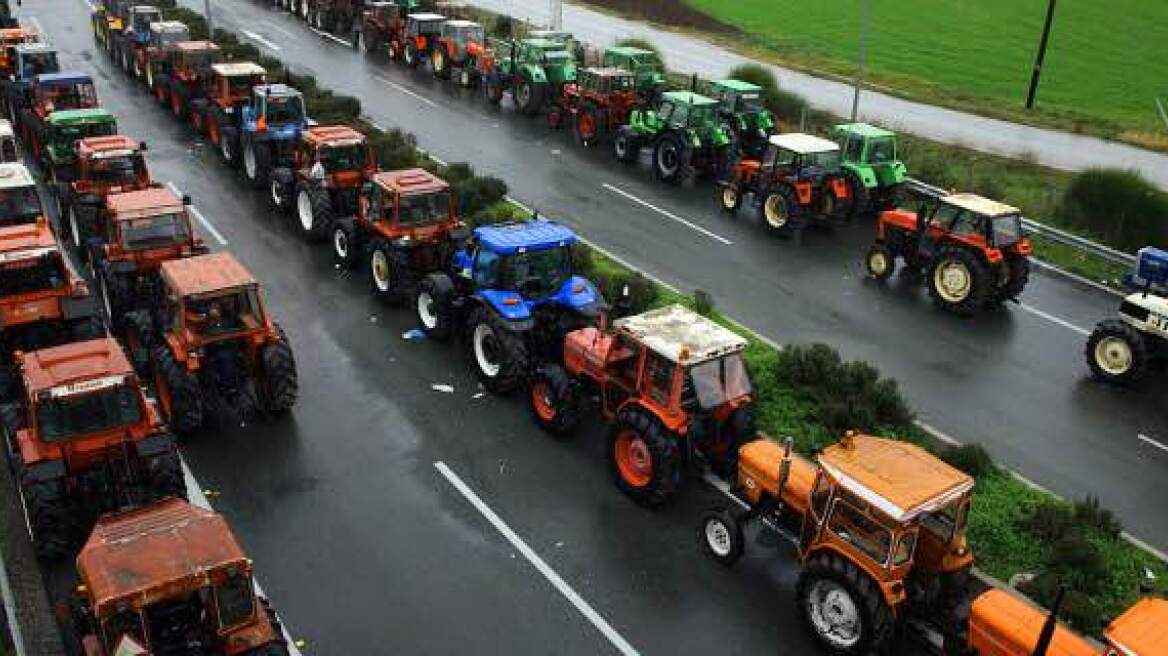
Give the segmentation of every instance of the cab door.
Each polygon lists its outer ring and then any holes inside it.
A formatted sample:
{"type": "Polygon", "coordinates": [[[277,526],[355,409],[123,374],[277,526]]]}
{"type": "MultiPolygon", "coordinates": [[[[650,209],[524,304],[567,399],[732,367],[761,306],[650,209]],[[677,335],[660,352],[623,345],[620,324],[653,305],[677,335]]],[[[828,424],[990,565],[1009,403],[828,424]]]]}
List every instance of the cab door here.
{"type": "Polygon", "coordinates": [[[805,557],[810,549],[815,543],[824,524],[833,495],[833,489],[821,468],[817,473],[808,505],[808,512],[803,518],[800,534],[799,547],[801,557],[805,557]]]}

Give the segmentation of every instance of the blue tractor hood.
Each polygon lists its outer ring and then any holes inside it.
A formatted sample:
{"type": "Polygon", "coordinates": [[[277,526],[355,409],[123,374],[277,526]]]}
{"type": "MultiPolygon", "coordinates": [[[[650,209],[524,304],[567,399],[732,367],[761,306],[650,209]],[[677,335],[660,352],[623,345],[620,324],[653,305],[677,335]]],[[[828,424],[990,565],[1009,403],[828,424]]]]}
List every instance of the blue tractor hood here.
{"type": "Polygon", "coordinates": [[[36,84],[47,87],[71,86],[81,84],[92,84],[92,78],[87,74],[71,71],[66,72],[50,73],[40,74],[36,76],[36,84]]]}

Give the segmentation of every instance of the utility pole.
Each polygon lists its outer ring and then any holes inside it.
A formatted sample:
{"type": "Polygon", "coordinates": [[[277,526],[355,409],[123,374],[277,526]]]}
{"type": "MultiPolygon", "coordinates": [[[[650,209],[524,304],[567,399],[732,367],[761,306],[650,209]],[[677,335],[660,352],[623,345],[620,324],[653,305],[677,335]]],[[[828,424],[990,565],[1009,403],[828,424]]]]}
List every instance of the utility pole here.
{"type": "Polygon", "coordinates": [[[1033,70],[1026,101],[1026,109],[1032,109],[1033,107],[1036,93],[1047,46],[1056,5],[1056,0],[1049,0],[1048,8],[1045,19],[1043,30],[1041,36],[1037,55],[1033,70]]]}
{"type": "Polygon", "coordinates": [[[1164,105],[1160,98],[1156,96],[1155,100],[1158,111],[1162,120],[1165,124],[1165,127],[1168,128],[1168,110],[1166,110],[1164,105]]]}
{"type": "Polygon", "coordinates": [[[211,0],[204,0],[205,10],[205,19],[207,24],[208,34],[208,39],[214,39],[214,30],[211,6],[211,0]]]}
{"type": "Polygon", "coordinates": [[[554,30],[563,30],[562,0],[550,0],[550,28],[554,30]]]}
{"type": "Polygon", "coordinates": [[[858,66],[854,86],[854,94],[851,115],[851,121],[855,123],[858,119],[858,110],[864,69],[866,62],[867,36],[868,24],[869,4],[870,0],[860,0],[860,19],[859,52],[858,66]]]}

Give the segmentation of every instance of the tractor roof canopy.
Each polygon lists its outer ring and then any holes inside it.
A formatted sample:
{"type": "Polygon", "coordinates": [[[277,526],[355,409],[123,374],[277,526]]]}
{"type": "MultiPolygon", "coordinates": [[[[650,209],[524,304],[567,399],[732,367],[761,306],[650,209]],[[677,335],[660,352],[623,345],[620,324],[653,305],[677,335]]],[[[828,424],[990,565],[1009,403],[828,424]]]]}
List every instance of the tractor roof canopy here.
{"type": "Polygon", "coordinates": [[[605,54],[611,54],[633,58],[642,57],[646,55],[651,55],[656,57],[656,53],[650,50],[629,46],[613,46],[605,49],[605,54]]]}
{"type": "Polygon", "coordinates": [[[375,174],[373,179],[374,183],[393,193],[408,194],[436,192],[448,190],[449,186],[445,181],[424,169],[415,168],[410,169],[391,171],[381,171],[375,174]]]}
{"type": "Polygon", "coordinates": [[[0,264],[29,259],[52,253],[59,253],[57,242],[51,229],[45,221],[41,220],[33,223],[20,224],[0,227],[0,264]]]}
{"type": "Polygon", "coordinates": [[[921,515],[937,511],[969,493],[975,484],[973,478],[942,461],[924,449],[911,443],[866,435],[849,433],[838,442],[823,450],[818,459],[821,466],[841,486],[866,501],[898,523],[908,522],[921,515]]]}
{"type": "Polygon", "coordinates": [[[833,135],[841,135],[845,136],[850,135],[862,138],[872,138],[895,137],[896,133],[864,123],[850,123],[848,124],[840,124],[833,126],[832,131],[833,135]]]}
{"type": "Polygon", "coordinates": [[[186,24],[179,21],[161,21],[151,23],[150,28],[152,33],[167,34],[171,34],[180,33],[189,34],[189,29],[186,24]]]}
{"type": "Polygon", "coordinates": [[[189,41],[180,41],[174,45],[177,50],[189,53],[194,53],[210,51],[216,51],[220,50],[219,46],[212,41],[202,40],[193,40],[189,41]]]}
{"type": "Polygon", "coordinates": [[[119,342],[111,336],[87,341],[71,343],[24,353],[20,357],[28,391],[34,398],[43,391],[57,397],[89,392],[124,383],[134,372],[119,342]]]}
{"type": "Polygon", "coordinates": [[[629,334],[666,359],[687,366],[715,359],[728,354],[742,351],[746,345],[745,339],[707,318],[679,304],[674,304],[616,321],[614,325],[619,330],[629,334]]]}
{"type": "Polygon", "coordinates": [[[444,25],[454,28],[476,28],[481,27],[481,24],[473,21],[465,20],[448,20],[444,25]]]}
{"type": "Polygon", "coordinates": [[[432,13],[415,13],[407,15],[410,20],[420,22],[424,22],[445,21],[446,17],[440,14],[432,13]]]}
{"type": "Polygon", "coordinates": [[[106,204],[116,220],[120,221],[155,216],[163,214],[174,214],[182,211],[184,206],[182,199],[169,189],[165,187],[154,187],[146,189],[114,194],[107,197],[106,204]]]}
{"type": "Polygon", "coordinates": [[[0,163],[0,190],[4,189],[19,188],[34,186],[35,182],[26,166],[17,162],[7,162],[5,163],[0,163]]]}
{"type": "Polygon", "coordinates": [[[259,84],[254,87],[254,91],[259,95],[275,98],[285,98],[298,97],[302,96],[301,92],[292,87],[282,83],[259,84]]]}
{"type": "Polygon", "coordinates": [[[797,133],[787,133],[769,136],[769,141],[773,146],[800,154],[808,154],[834,152],[839,151],[839,146],[835,142],[812,135],[797,133]]]}
{"type": "Polygon", "coordinates": [[[217,75],[224,77],[234,77],[257,76],[266,75],[266,70],[257,64],[252,62],[234,62],[230,63],[217,63],[212,65],[212,71],[217,75]]]}
{"type": "Polygon", "coordinates": [[[129,155],[141,149],[143,145],[124,135],[103,136],[87,137],[78,141],[76,146],[79,155],[98,158],[129,155]]]}
{"type": "Polygon", "coordinates": [[[580,75],[591,75],[606,78],[632,77],[634,74],[626,69],[613,66],[607,67],[591,67],[580,70],[580,75]]]}
{"type": "Polygon", "coordinates": [[[1159,653],[1168,643],[1168,599],[1148,597],[1139,601],[1112,622],[1104,632],[1106,640],[1123,654],[1151,655],[1159,653]]]}
{"type": "Polygon", "coordinates": [[[696,107],[711,106],[715,106],[719,104],[717,100],[689,91],[670,91],[662,94],[662,99],[677,104],[691,105],[696,107]]]}
{"type": "Polygon", "coordinates": [[[78,571],[92,597],[95,615],[102,617],[113,611],[117,604],[124,602],[137,609],[168,598],[176,592],[184,594],[211,584],[211,573],[234,567],[239,574],[251,576],[251,564],[223,517],[213,512],[177,499],[168,500],[125,512],[107,515],[99,519],[77,559],[78,571]]]}
{"type": "Polygon", "coordinates": [[[68,86],[83,84],[92,84],[92,79],[88,74],[71,71],[66,72],[44,73],[37,75],[35,79],[36,84],[43,87],[68,86]]]}
{"type": "Polygon", "coordinates": [[[481,246],[501,255],[511,255],[526,251],[537,251],[566,246],[576,241],[576,236],[570,229],[554,222],[545,220],[511,222],[479,227],[473,231],[481,246]]]}
{"type": "Polygon", "coordinates": [[[46,53],[56,53],[57,49],[50,44],[44,43],[23,43],[15,47],[15,52],[22,55],[46,53]]]}
{"type": "Polygon", "coordinates": [[[735,79],[725,79],[712,82],[711,86],[720,91],[730,91],[740,93],[757,93],[762,91],[762,87],[752,83],[735,79]]]}
{"type": "Polygon", "coordinates": [[[940,202],[984,216],[991,217],[1019,214],[1020,210],[1014,207],[971,193],[960,193],[941,197],[940,202]]]}
{"type": "Polygon", "coordinates": [[[48,116],[47,121],[50,126],[56,126],[86,123],[112,123],[116,122],[114,115],[107,110],[99,107],[82,109],[60,110],[53,112],[48,116]]]}
{"type": "Polygon", "coordinates": [[[218,252],[210,254],[164,262],[161,266],[161,274],[168,287],[183,298],[212,294],[228,290],[257,285],[255,278],[228,252],[218,252]]]}
{"type": "Polygon", "coordinates": [[[302,139],[307,143],[313,146],[331,146],[335,147],[365,144],[366,139],[363,134],[347,126],[331,126],[309,126],[301,132],[302,139]]]}

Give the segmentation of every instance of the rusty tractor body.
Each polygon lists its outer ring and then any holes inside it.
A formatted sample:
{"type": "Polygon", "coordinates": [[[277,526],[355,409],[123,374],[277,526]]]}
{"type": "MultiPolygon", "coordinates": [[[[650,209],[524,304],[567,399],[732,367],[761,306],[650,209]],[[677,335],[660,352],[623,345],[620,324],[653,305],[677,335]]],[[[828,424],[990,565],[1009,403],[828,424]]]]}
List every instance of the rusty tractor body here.
{"type": "Polygon", "coordinates": [[[612,330],[590,326],[568,333],[563,342],[563,362],[542,366],[534,376],[530,397],[533,419],[546,430],[563,434],[576,427],[584,399],[598,398],[600,412],[610,424],[607,453],[610,469],[618,487],[639,503],[653,507],[671,499],[703,461],[724,476],[734,476],[739,445],[755,436],[751,409],[752,389],[742,356],[746,341],[710,320],[677,304],[616,321],[612,330]]]}
{"type": "Polygon", "coordinates": [[[190,118],[196,132],[206,135],[211,143],[218,148],[229,163],[235,164],[238,158],[239,118],[243,107],[250,102],[254,87],[264,84],[267,72],[260,66],[250,62],[212,63],[206,85],[206,96],[190,100],[190,118]]]}
{"type": "Polygon", "coordinates": [[[80,584],[74,610],[76,637],[85,656],[118,656],[124,654],[201,654],[209,656],[286,656],[289,652],[283,629],[267,599],[259,594],[253,575],[253,565],[223,517],[213,511],[173,499],[100,518],[76,560],[80,584]]]}
{"type": "Polygon", "coordinates": [[[901,258],[908,268],[924,272],[930,295],[938,306],[957,314],[967,315],[1018,297],[1028,282],[1031,245],[1023,230],[1020,210],[968,192],[939,197],[923,203],[916,212],[898,209],[881,212],[878,217],[876,243],[868,252],[866,263],[869,274],[878,280],[886,280],[895,271],[897,257],[901,258]]]}
{"type": "Polygon", "coordinates": [[[270,186],[270,200],[277,209],[294,215],[302,234],[311,241],[328,235],[336,218],[353,216],[356,212],[358,196],[363,185],[371,180],[377,169],[376,157],[362,133],[346,126],[311,126],[302,131],[296,145],[290,167],[278,167],[272,171],[270,186]]]}
{"type": "Polygon", "coordinates": [[[24,165],[16,162],[0,162],[0,226],[32,224],[46,220],[37,189],[36,181],[24,165]]]}
{"type": "Polygon", "coordinates": [[[36,161],[45,162],[51,142],[48,126],[50,116],[55,112],[71,110],[90,110],[98,108],[99,104],[92,78],[87,74],[72,72],[39,74],[33,81],[31,93],[30,106],[22,111],[18,123],[22,143],[36,161]]]}
{"type": "Polygon", "coordinates": [[[407,7],[399,2],[379,0],[365,3],[361,18],[361,28],[358,44],[359,49],[367,55],[377,53],[396,58],[398,52],[390,50],[390,44],[403,44],[405,39],[406,16],[412,11],[412,7],[407,7]]]}
{"type": "Polygon", "coordinates": [[[281,328],[266,314],[257,282],[245,268],[228,253],[222,252],[164,261],[159,270],[162,294],[149,310],[129,313],[124,320],[128,342],[149,354],[142,364],[150,369],[164,415],[175,430],[183,434],[199,429],[210,410],[220,406],[245,417],[259,412],[271,415],[286,413],[295,402],[299,388],[293,352],[281,328]]]}
{"type": "Polygon", "coordinates": [[[441,79],[448,79],[456,75],[459,85],[464,88],[471,88],[478,80],[478,68],[477,59],[486,51],[487,39],[485,31],[481,24],[467,20],[448,20],[441,23],[438,47],[431,54],[431,64],[435,76],[441,79]]]}
{"type": "Polygon", "coordinates": [[[210,41],[179,41],[167,52],[160,69],[166,71],[156,76],[152,91],[161,104],[167,107],[175,117],[181,121],[190,117],[194,122],[196,114],[200,119],[195,126],[197,131],[202,132],[201,122],[206,108],[205,99],[210,85],[212,66],[222,60],[222,54],[218,45],[210,41]],[[198,112],[191,110],[196,101],[201,105],[198,112]]]}
{"type": "Polygon", "coordinates": [[[140,67],[143,72],[142,76],[147,89],[154,93],[157,88],[166,88],[165,80],[160,78],[169,77],[173,59],[172,55],[179,43],[190,42],[190,30],[184,23],[177,21],[163,21],[150,24],[150,39],[148,45],[141,51],[142,63],[140,67]]]}
{"type": "Polygon", "coordinates": [[[59,215],[63,235],[68,235],[82,261],[88,263],[94,249],[100,247],[100,237],[105,231],[103,223],[106,199],[112,194],[147,188],[154,184],[145,159],[146,145],[122,135],[84,138],[76,143],[76,171],[71,182],[58,184],[59,215]]]}
{"type": "Polygon", "coordinates": [[[6,453],[18,481],[31,537],[38,554],[47,558],[60,557],[77,544],[99,514],[165,497],[186,497],[185,486],[176,444],[116,340],[106,337],[16,354],[15,358],[20,374],[21,390],[17,401],[3,408],[6,453]]]}
{"type": "Polygon", "coordinates": [[[634,76],[631,72],[618,68],[599,68],[592,67],[579,70],[576,85],[565,86],[563,103],[578,142],[587,148],[602,142],[614,131],[629,121],[630,112],[641,103],[634,76]]]}
{"type": "Polygon", "coordinates": [[[812,222],[845,218],[851,214],[851,199],[850,188],[840,166],[839,146],[834,142],[807,134],[790,133],[770,136],[761,159],[741,159],[733,166],[728,179],[722,183],[719,198],[723,210],[731,214],[737,212],[747,194],[751,195],[755,205],[759,207],[767,225],[782,237],[796,234],[812,222]]]}

